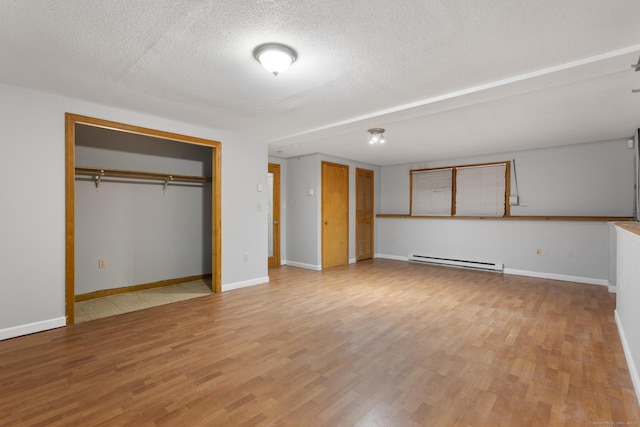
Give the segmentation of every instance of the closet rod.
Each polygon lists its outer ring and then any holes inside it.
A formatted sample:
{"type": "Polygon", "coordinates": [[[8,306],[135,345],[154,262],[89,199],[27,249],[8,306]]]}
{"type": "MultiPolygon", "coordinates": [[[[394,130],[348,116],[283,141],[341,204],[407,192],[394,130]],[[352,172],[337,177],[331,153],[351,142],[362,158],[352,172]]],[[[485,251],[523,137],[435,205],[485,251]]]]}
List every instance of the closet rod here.
{"type": "Polygon", "coordinates": [[[213,181],[211,177],[197,176],[182,175],[162,173],[125,170],[111,169],[88,167],[75,167],[75,176],[92,176],[96,179],[103,177],[112,177],[138,179],[157,180],[168,182],[185,182],[204,183],[213,181]]]}

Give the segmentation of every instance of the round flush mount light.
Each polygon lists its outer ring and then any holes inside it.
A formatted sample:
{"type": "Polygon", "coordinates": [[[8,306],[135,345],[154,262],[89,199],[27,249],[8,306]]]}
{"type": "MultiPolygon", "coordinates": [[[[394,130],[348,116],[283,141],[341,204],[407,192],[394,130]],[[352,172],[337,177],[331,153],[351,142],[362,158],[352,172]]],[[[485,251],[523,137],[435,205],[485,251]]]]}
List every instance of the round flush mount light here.
{"type": "Polygon", "coordinates": [[[384,134],[385,130],[384,128],[371,128],[366,131],[370,134],[369,141],[370,144],[375,144],[377,143],[384,144],[385,142],[384,134]]]}
{"type": "Polygon", "coordinates": [[[277,43],[268,43],[257,46],[254,50],[253,53],[254,58],[268,71],[276,76],[281,73],[287,70],[292,63],[296,61],[297,57],[296,51],[292,47],[277,43]]]}

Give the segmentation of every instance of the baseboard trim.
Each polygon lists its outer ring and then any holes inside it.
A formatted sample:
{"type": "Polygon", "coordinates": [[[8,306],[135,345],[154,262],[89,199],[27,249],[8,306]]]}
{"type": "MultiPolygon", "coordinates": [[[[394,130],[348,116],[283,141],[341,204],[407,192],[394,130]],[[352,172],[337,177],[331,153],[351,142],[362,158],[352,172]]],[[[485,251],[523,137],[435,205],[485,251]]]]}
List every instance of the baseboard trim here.
{"type": "Polygon", "coordinates": [[[618,329],[623,349],[636,395],[637,400],[640,406],[640,377],[629,347],[623,327],[617,310],[614,311],[614,316],[618,329]]]}
{"type": "Polygon", "coordinates": [[[617,293],[617,289],[615,285],[609,285],[608,288],[609,293],[617,293]]]}
{"type": "Polygon", "coordinates": [[[0,329],[0,340],[4,340],[30,334],[66,326],[66,317],[60,317],[47,320],[26,324],[4,329],[0,329]]]}
{"type": "Polygon", "coordinates": [[[537,272],[505,268],[503,273],[506,274],[524,276],[547,279],[582,283],[603,286],[609,287],[610,285],[609,281],[605,279],[599,279],[586,277],[565,275],[552,273],[537,272]]]}
{"type": "Polygon", "coordinates": [[[321,271],[322,267],[318,265],[307,264],[305,263],[300,263],[292,261],[287,261],[287,265],[289,266],[307,269],[317,271],[321,271]]]}
{"type": "Polygon", "coordinates": [[[264,276],[266,277],[257,278],[244,281],[240,282],[237,282],[225,285],[222,285],[222,292],[253,286],[266,283],[269,283],[269,276],[264,276]]]}
{"type": "Polygon", "coordinates": [[[384,254],[374,254],[374,258],[388,259],[393,260],[404,261],[408,261],[408,257],[406,256],[400,256],[384,254]]]}
{"type": "Polygon", "coordinates": [[[355,264],[357,261],[357,259],[355,258],[350,258],[349,260],[349,264],[355,264]]]}

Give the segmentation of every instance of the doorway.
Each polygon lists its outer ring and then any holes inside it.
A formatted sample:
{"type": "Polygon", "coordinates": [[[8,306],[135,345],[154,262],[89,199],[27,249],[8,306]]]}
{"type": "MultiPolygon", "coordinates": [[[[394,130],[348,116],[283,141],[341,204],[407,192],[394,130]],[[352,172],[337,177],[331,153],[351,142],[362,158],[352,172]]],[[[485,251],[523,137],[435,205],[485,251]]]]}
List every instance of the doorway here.
{"type": "Polygon", "coordinates": [[[279,266],[281,262],[280,251],[281,248],[280,241],[280,165],[279,164],[268,163],[268,202],[269,206],[268,221],[268,267],[272,267],[279,266]]]}
{"type": "Polygon", "coordinates": [[[356,260],[360,261],[373,258],[374,246],[374,172],[371,170],[356,168],[356,260]]]}
{"type": "Polygon", "coordinates": [[[220,203],[221,187],[221,146],[220,142],[151,129],[68,113],[65,116],[66,124],[66,138],[65,181],[66,193],[65,200],[66,206],[65,221],[66,225],[65,270],[65,292],[67,325],[75,323],[75,311],[74,307],[75,297],[75,182],[76,170],[75,166],[76,148],[76,125],[84,125],[132,134],[147,136],[162,140],[169,140],[181,143],[211,147],[211,257],[212,279],[212,291],[221,293],[221,218],[221,207],[220,203]]]}
{"type": "Polygon", "coordinates": [[[349,258],[349,188],[349,167],[345,165],[322,161],[322,225],[322,269],[335,266],[348,264],[349,258]]]}

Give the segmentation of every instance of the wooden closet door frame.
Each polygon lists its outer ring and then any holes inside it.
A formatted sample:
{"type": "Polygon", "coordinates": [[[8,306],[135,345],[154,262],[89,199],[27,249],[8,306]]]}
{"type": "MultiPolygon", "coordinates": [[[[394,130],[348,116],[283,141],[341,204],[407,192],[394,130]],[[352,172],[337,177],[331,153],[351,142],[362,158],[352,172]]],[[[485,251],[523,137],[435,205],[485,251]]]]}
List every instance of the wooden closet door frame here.
{"type": "Polygon", "coordinates": [[[65,113],[65,120],[65,235],[65,296],[67,325],[73,324],[75,320],[75,169],[75,129],[77,124],[92,126],[117,131],[147,136],[190,144],[212,147],[212,271],[212,290],[217,293],[221,293],[221,159],[221,146],[220,142],[116,122],[69,113],[65,113]]]}

